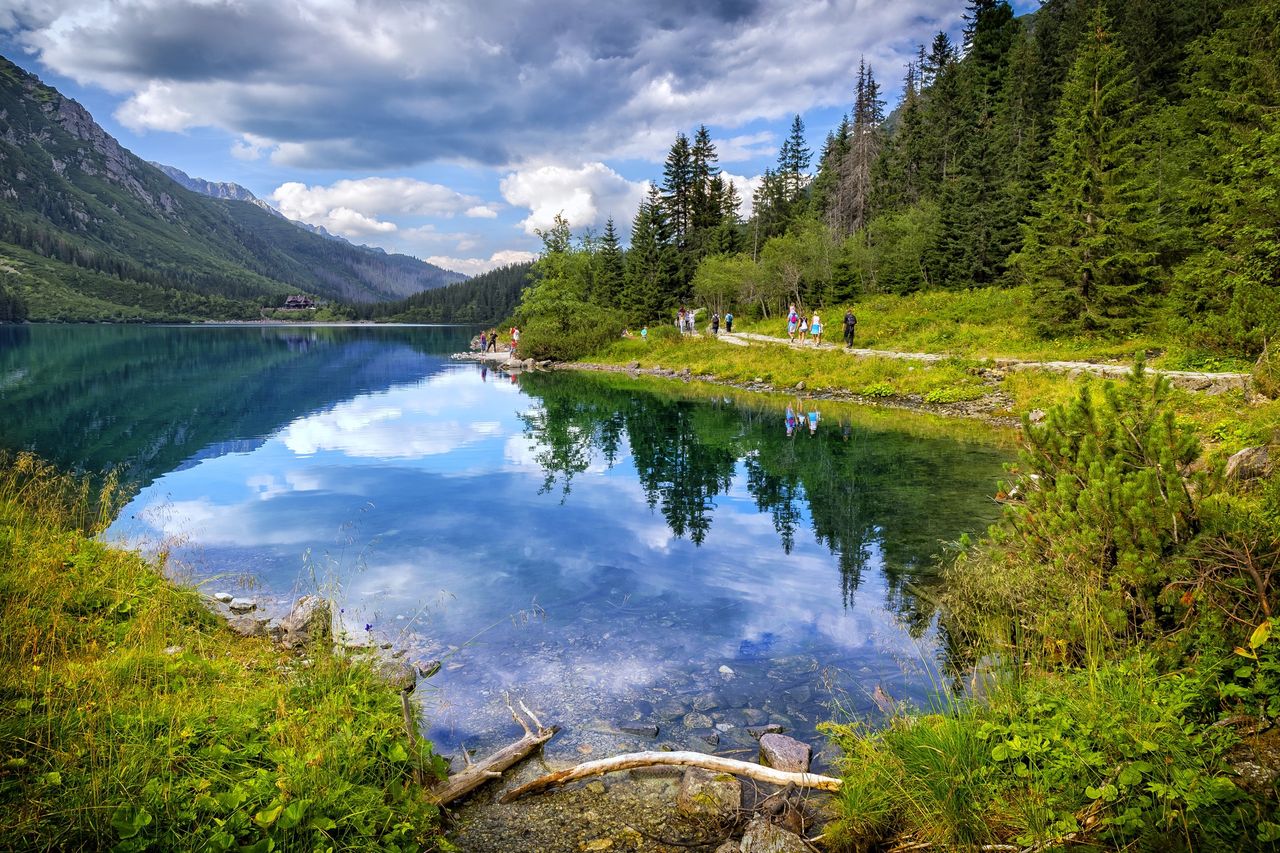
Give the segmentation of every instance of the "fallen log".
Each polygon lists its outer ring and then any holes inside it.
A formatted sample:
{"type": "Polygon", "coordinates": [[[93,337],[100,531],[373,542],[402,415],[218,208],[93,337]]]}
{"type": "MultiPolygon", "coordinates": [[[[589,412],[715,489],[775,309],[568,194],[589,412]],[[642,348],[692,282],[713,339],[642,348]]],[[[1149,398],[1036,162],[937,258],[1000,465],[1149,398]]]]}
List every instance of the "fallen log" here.
{"type": "Polygon", "coordinates": [[[500,799],[500,803],[508,803],[526,794],[538,792],[593,776],[617,771],[654,766],[693,766],[712,771],[733,774],[780,786],[791,784],[801,787],[830,791],[840,790],[841,779],[810,773],[786,772],[750,762],[690,751],[647,751],[616,756],[583,763],[571,768],[548,774],[505,793],[500,799]]]}
{"type": "Polygon", "coordinates": [[[552,738],[560,726],[544,727],[535,715],[520,701],[520,707],[534,724],[534,729],[507,702],[513,718],[524,730],[524,735],[517,741],[497,751],[481,761],[472,763],[463,750],[463,757],[467,766],[458,773],[450,775],[441,785],[427,792],[427,796],[438,805],[445,805],[465,795],[489,780],[501,777],[502,773],[522,760],[552,738]]]}

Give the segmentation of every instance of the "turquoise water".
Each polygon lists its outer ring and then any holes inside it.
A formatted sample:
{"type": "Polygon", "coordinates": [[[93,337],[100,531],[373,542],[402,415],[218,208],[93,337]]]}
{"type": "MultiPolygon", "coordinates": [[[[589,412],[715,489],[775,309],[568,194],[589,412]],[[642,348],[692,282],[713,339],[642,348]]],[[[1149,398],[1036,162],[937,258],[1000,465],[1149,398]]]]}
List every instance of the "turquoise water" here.
{"type": "Polygon", "coordinates": [[[996,514],[990,497],[1007,453],[991,440],[966,440],[913,416],[794,401],[791,425],[785,401],[738,402],[676,384],[567,373],[509,376],[447,358],[471,336],[469,330],[434,327],[47,327],[0,327],[0,447],[33,449],[62,464],[94,470],[120,465],[139,490],[106,535],[114,541],[170,550],[173,574],[207,589],[251,596],[275,613],[300,594],[319,589],[339,600],[347,626],[405,650],[409,660],[440,658],[444,668],[420,687],[425,728],[444,750],[493,745],[514,731],[502,698],[507,691],[565,729],[548,751],[574,756],[661,744],[741,755],[753,748],[745,727],[775,721],[812,740],[816,723],[835,714],[875,714],[870,695],[877,685],[896,698],[922,701],[936,685],[942,644],[928,592],[940,544],[983,529],[996,514]],[[657,738],[619,731],[634,725],[658,725],[657,738]]]}

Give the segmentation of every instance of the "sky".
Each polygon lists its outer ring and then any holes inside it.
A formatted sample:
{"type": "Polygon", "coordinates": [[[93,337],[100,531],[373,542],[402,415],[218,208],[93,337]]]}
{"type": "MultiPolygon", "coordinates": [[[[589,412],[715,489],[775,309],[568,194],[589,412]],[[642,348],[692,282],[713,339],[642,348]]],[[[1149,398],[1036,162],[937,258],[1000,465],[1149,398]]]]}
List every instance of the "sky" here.
{"type": "MultiPolygon", "coordinates": [[[[722,0],[688,3],[671,0],[223,0],[0,0],[0,53],[87,107],[101,124],[137,155],[209,180],[238,182],[288,215],[358,242],[415,256],[468,275],[535,256],[541,244],[536,232],[562,213],[575,231],[600,230],[611,216],[624,236],[649,180],[660,180],[662,163],[677,133],[709,127],[724,171],[738,187],[748,214],[750,194],[799,113],[814,152],[851,106],[855,73],[862,57],[871,65],[890,106],[899,98],[905,64],[941,29],[959,41],[965,0],[722,0]]],[[[1038,6],[1037,0],[1017,0],[1019,14],[1038,6]]]]}

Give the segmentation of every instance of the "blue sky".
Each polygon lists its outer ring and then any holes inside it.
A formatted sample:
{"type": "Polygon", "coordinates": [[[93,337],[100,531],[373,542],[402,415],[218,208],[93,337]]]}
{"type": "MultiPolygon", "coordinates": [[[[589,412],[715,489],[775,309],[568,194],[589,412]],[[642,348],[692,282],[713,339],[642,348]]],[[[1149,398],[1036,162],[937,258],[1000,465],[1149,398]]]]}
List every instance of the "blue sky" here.
{"type": "MultiPolygon", "coordinates": [[[[721,153],[721,166],[748,200],[753,182],[773,161],[794,114],[802,115],[814,151],[849,108],[858,59],[867,58],[891,104],[899,95],[905,62],[940,29],[959,39],[964,0],[723,0],[693,4],[664,0],[609,4],[591,0],[430,0],[0,0],[0,51],[83,105],[133,152],[207,179],[238,182],[288,214],[362,243],[407,253],[468,274],[532,256],[540,244],[534,232],[561,211],[576,230],[601,227],[610,215],[626,230],[647,180],[660,178],[662,161],[676,133],[708,125],[721,153]]],[[[1030,11],[1037,0],[1018,0],[1015,10],[1030,11]]]]}

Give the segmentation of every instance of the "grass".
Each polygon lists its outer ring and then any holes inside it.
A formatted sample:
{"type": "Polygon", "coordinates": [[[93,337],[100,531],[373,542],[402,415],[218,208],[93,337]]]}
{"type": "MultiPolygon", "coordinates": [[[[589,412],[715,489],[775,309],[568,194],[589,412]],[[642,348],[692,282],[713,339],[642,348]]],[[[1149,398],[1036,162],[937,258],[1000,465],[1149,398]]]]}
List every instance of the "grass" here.
{"type": "Polygon", "coordinates": [[[135,554],[107,547],[92,537],[111,517],[117,495],[110,480],[101,491],[26,454],[0,459],[0,677],[0,802],[7,816],[0,824],[0,849],[423,849],[439,844],[436,809],[423,799],[414,775],[441,772],[441,763],[424,740],[412,747],[403,732],[398,697],[361,662],[315,647],[306,661],[277,651],[267,641],[238,638],[202,604],[197,592],[170,584],[157,566],[135,554]]]}
{"type": "MultiPolygon", "coordinates": [[[[820,309],[830,333],[824,336],[827,341],[840,343],[842,332],[841,321],[846,308],[852,308],[858,319],[856,345],[865,348],[949,354],[968,359],[1007,357],[1031,360],[1074,360],[1129,363],[1137,352],[1151,353],[1151,367],[1216,371],[1248,371],[1251,362],[1186,349],[1183,345],[1157,332],[1118,340],[1087,336],[1046,339],[1036,336],[1027,318],[1032,314],[1032,298],[1029,286],[1004,288],[991,287],[956,291],[935,290],[900,296],[887,294],[869,296],[854,304],[830,306],[820,309]]],[[[785,333],[785,317],[766,320],[735,319],[736,330],[782,337],[785,333]]]]}

